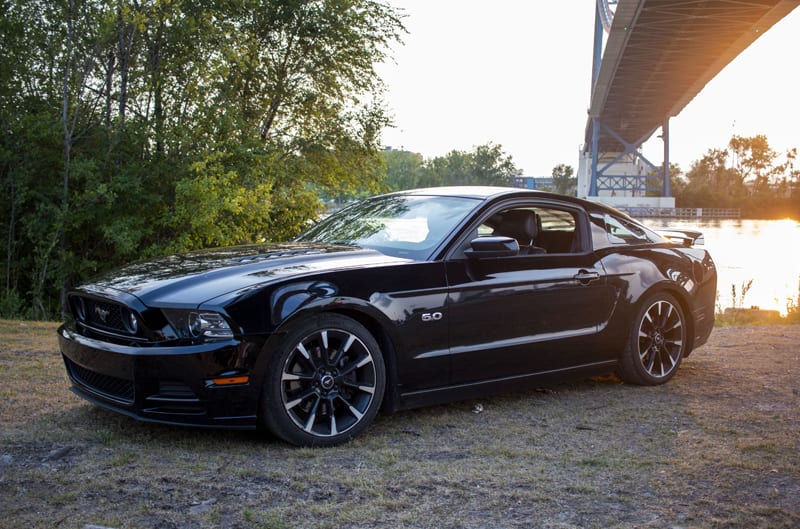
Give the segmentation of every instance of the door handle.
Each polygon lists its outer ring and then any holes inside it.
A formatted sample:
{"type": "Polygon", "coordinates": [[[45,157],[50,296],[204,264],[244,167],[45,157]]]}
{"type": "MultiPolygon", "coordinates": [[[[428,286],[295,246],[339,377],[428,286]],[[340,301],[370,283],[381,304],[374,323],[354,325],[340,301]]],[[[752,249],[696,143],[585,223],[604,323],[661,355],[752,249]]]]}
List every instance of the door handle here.
{"type": "Polygon", "coordinates": [[[590,284],[591,282],[599,279],[600,275],[597,271],[593,270],[587,270],[581,269],[573,278],[579,281],[581,284],[586,285],[590,284]]]}

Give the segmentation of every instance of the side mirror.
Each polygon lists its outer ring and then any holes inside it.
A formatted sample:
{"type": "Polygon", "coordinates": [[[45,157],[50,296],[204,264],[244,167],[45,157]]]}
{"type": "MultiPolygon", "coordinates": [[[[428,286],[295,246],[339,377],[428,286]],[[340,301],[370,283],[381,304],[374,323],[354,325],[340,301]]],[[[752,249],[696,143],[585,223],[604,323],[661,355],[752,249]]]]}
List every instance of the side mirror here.
{"type": "Polygon", "coordinates": [[[509,237],[495,236],[489,237],[480,237],[475,239],[470,242],[470,249],[465,250],[465,255],[471,259],[476,259],[498,257],[510,257],[518,255],[520,249],[518,241],[509,237]]]}

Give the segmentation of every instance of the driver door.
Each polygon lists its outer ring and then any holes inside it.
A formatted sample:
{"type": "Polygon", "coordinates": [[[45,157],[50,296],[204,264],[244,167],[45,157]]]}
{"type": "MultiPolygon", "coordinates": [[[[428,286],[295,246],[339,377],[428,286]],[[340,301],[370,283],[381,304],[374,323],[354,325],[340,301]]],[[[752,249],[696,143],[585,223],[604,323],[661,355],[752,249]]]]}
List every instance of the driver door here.
{"type": "Polygon", "coordinates": [[[452,384],[467,383],[482,379],[499,379],[558,370],[596,361],[586,353],[593,338],[613,308],[613,291],[606,283],[603,267],[589,247],[588,228],[583,211],[531,205],[516,205],[513,210],[526,209],[534,211],[537,221],[533,241],[521,240],[520,246],[530,246],[517,255],[496,257],[466,256],[464,250],[473,236],[498,235],[499,220],[508,209],[490,213],[466,238],[461,250],[456,250],[446,262],[449,291],[448,296],[452,384]]]}

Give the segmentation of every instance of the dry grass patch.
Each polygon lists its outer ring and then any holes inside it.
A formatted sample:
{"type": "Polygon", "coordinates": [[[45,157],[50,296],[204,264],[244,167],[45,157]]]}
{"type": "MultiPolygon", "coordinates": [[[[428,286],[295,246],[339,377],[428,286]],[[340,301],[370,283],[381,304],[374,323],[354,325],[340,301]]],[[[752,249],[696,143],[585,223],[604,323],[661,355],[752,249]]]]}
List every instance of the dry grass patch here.
{"type": "Polygon", "coordinates": [[[798,395],[800,326],[717,329],[708,345],[693,353],[671,384],[653,389],[628,386],[611,377],[481,400],[483,412],[474,413],[476,400],[381,416],[365,434],[347,445],[328,449],[295,449],[256,433],[195,430],[148,425],[94,407],[69,393],[52,325],[1,321],[0,367],[6,375],[0,407],[0,527],[84,527],[91,524],[114,528],[313,528],[583,528],[800,527],[800,420],[798,395]]]}

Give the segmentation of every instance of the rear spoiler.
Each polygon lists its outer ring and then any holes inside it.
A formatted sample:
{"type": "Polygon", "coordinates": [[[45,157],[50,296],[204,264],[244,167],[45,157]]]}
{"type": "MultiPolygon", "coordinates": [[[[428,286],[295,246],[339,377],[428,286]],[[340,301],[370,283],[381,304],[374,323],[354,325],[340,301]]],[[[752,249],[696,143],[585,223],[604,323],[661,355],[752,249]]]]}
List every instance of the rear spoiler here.
{"type": "Polygon", "coordinates": [[[704,245],[705,243],[703,234],[700,231],[687,229],[667,229],[663,230],[658,230],[657,233],[663,237],[671,241],[680,243],[684,246],[690,247],[696,245],[704,245]]]}

